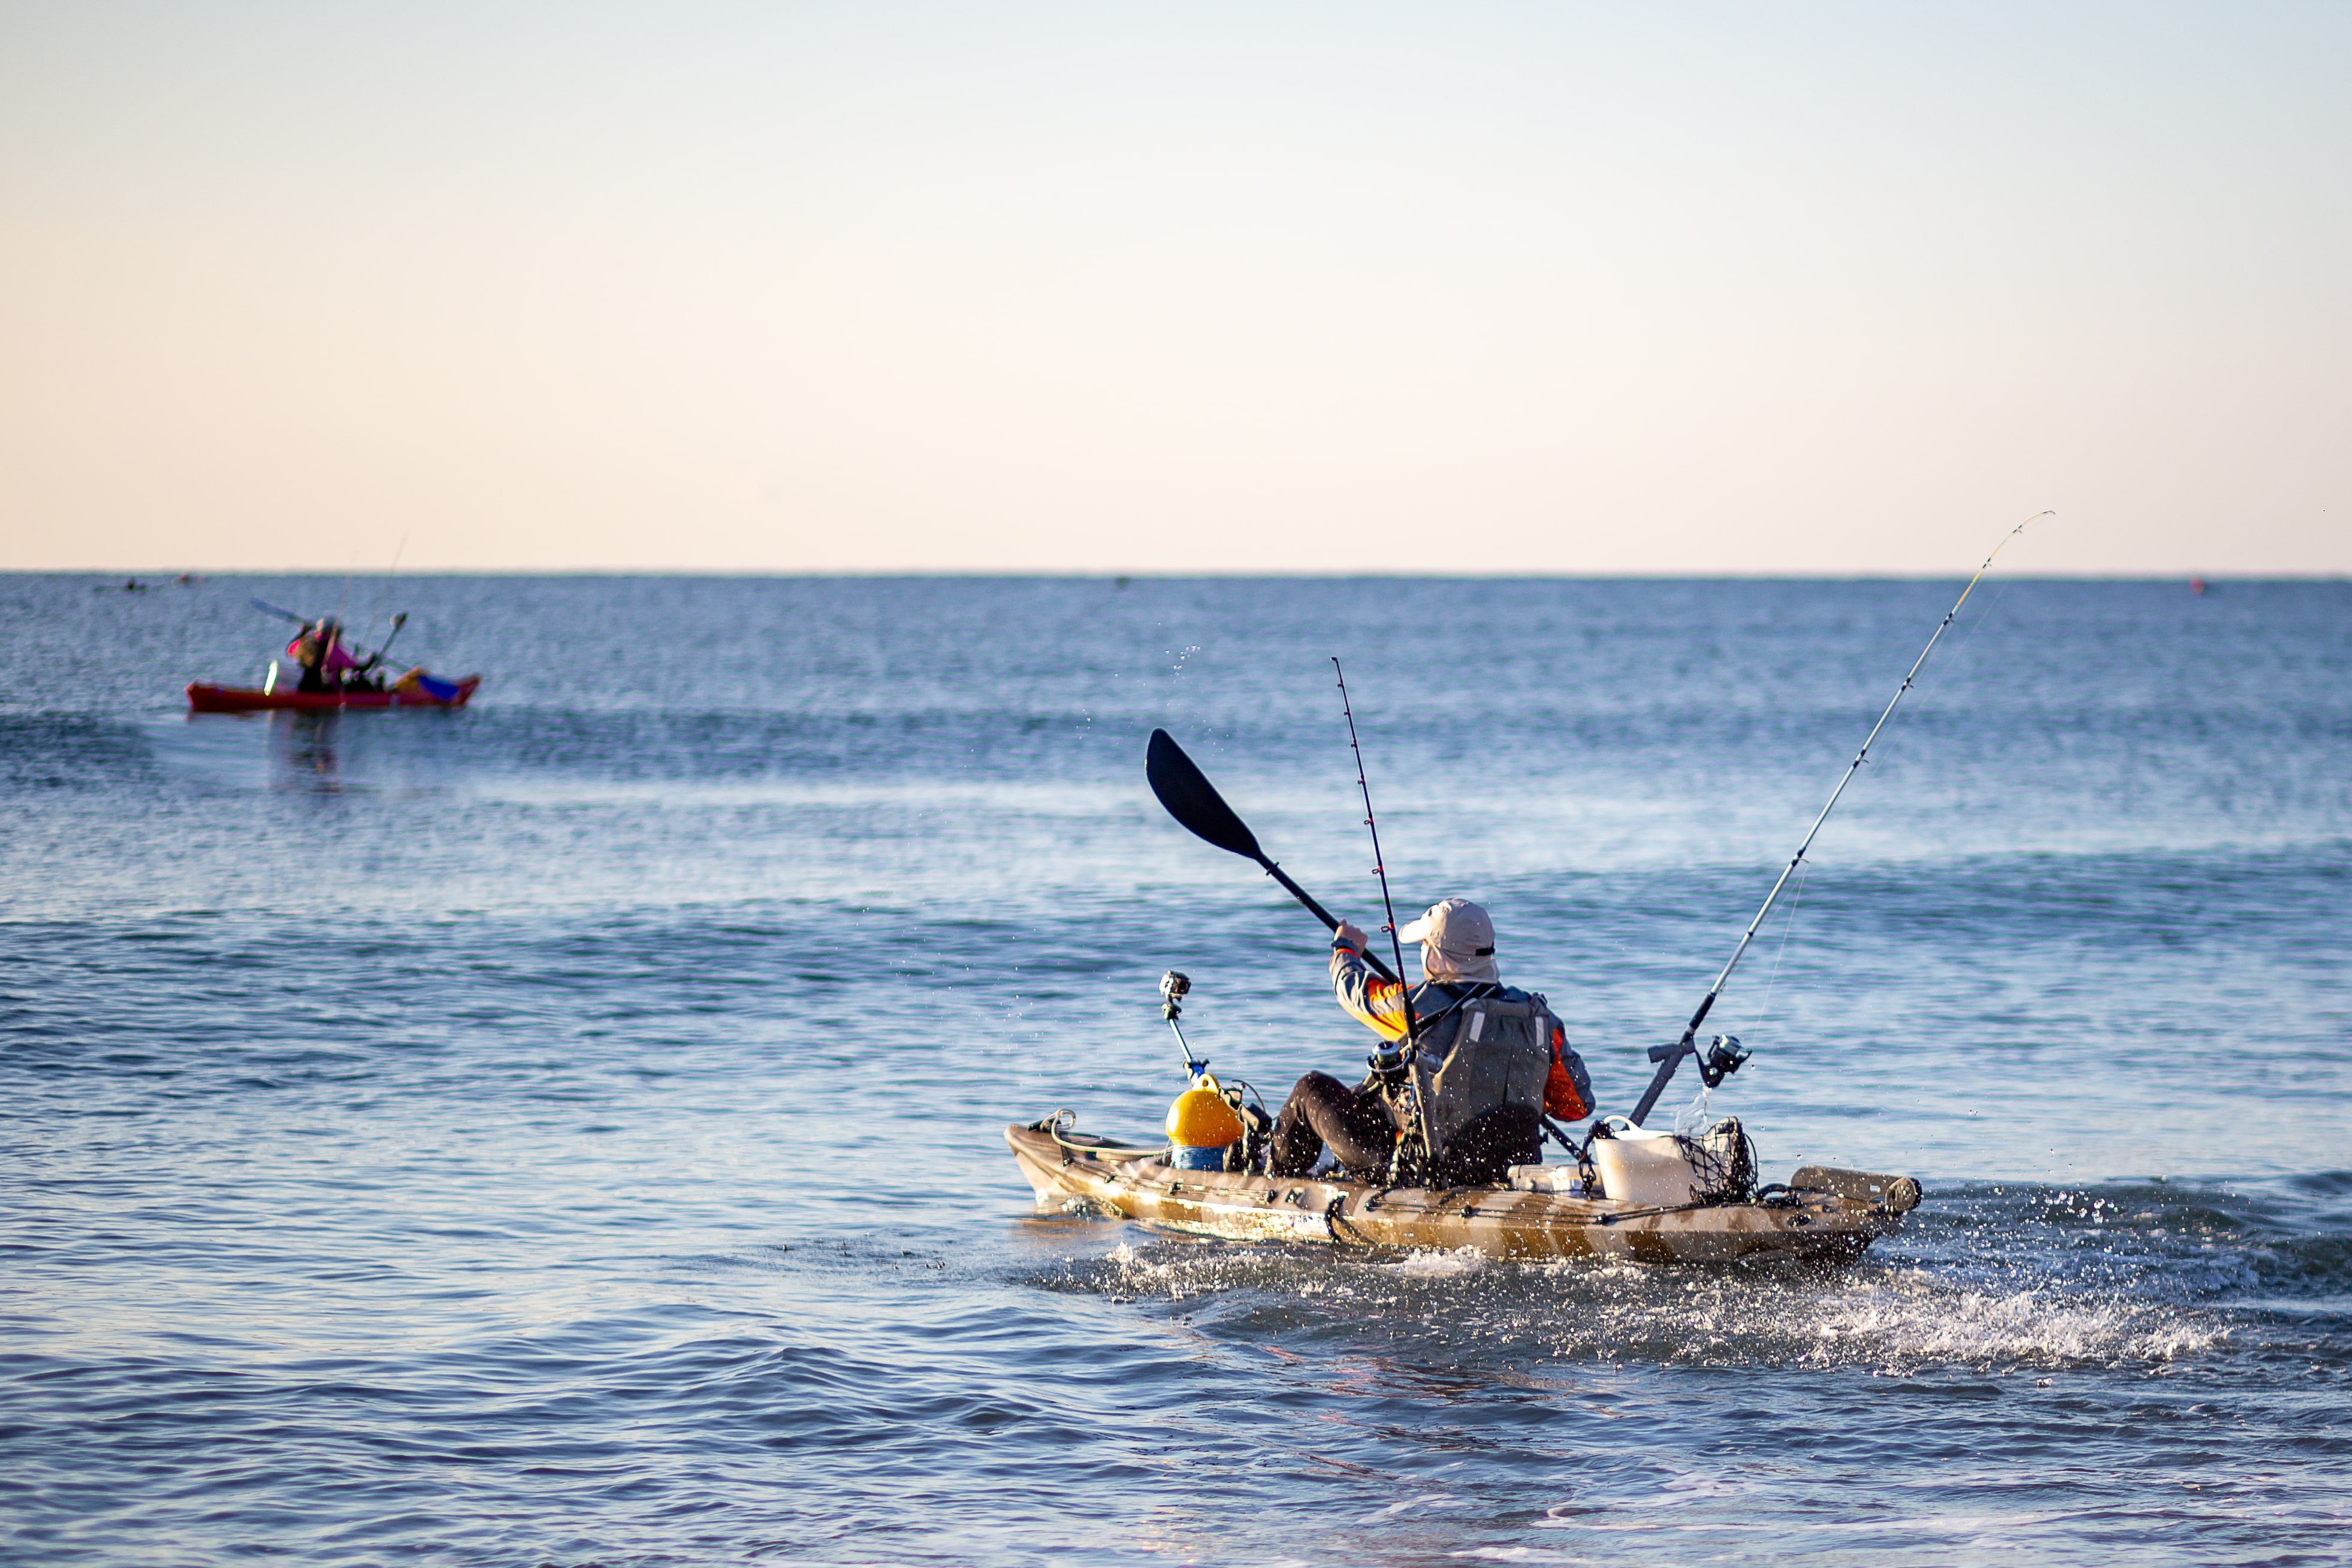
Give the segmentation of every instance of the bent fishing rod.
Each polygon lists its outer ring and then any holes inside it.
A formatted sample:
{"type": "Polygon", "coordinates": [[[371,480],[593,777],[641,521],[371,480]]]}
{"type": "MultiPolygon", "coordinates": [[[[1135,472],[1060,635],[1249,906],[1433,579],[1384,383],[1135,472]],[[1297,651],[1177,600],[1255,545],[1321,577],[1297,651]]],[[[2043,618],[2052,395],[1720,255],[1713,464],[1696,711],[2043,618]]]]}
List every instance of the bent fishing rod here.
{"type": "MultiPolygon", "coordinates": [[[[1674,1045],[1652,1048],[1648,1056],[1659,1063],[1658,1070],[1629,1118],[1637,1126],[1643,1124],[1684,1058],[1699,1055],[1694,1043],[1698,1030],[1774,905],[1855,774],[1866,760],[1880,731],[1912,686],[1923,664],[2001,549],[2031,523],[2055,512],[2045,509],[2021,522],[2000,538],[1935,630],[1843,775],[1795,853],[1780,873],[1725,966],[1721,969],[1674,1045]]],[[[1699,1065],[1703,1079],[1711,1089],[1739,1066],[1748,1055],[1734,1044],[1714,1046],[1699,1065]]]]}

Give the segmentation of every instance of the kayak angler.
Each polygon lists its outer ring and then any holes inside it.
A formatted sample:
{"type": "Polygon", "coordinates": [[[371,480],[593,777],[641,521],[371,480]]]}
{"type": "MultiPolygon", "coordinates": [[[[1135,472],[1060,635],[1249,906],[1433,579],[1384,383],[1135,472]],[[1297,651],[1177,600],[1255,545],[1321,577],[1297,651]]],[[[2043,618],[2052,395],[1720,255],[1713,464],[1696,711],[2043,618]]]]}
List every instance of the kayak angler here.
{"type": "MultiPolygon", "coordinates": [[[[1170,1110],[1168,1143],[1155,1147],[1079,1133],[1068,1110],[1004,1130],[1007,1143],[1039,1202],[1236,1239],[1295,1239],[1366,1246],[1475,1247],[1497,1257],[1606,1256],[1656,1263],[1765,1256],[1843,1261],[1897,1229],[1923,1196],[1913,1177],[1808,1165],[1781,1183],[1759,1186],[1752,1143],[1733,1117],[1694,1137],[1644,1125],[1682,1060],[1692,1058],[1709,1089],[1722,1084],[1749,1056],[1735,1037],[1719,1034],[1702,1051],[1697,1031],[1882,731],[2001,548],[2044,511],[2005,533],[1930,635],[1678,1037],[1648,1053],[1658,1069],[1630,1115],[1601,1118],[1580,1144],[1547,1120],[1544,1124],[1575,1158],[1559,1166],[1514,1158],[1498,1171],[1496,1151],[1530,1152],[1508,1133],[1447,1157],[1451,1136],[1499,1109],[1549,1101],[1556,1072],[1576,1090],[1576,1110],[1590,1113],[1591,1092],[1540,997],[1501,990],[1498,973],[1452,974],[1502,994],[1438,998],[1448,961],[1493,957],[1492,923],[1465,901],[1446,901],[1410,925],[1395,922],[1359,747],[1359,771],[1395,967],[1366,951],[1362,930],[1334,916],[1265,853],[1253,833],[1167,731],[1154,730],[1146,755],[1147,781],[1164,808],[1190,833],[1255,863],[1336,935],[1331,970],[1342,1003],[1401,1048],[1372,1058],[1373,1078],[1351,1092],[1326,1074],[1307,1073],[1276,1121],[1213,1078],[1185,1046],[1190,1087],[1170,1110]],[[1404,985],[1402,943],[1409,934],[1423,942],[1424,985],[1404,985]],[[1519,1008],[1522,1018],[1492,1037],[1470,1021],[1497,1005],[1519,1008]],[[1319,1178],[1309,1165],[1328,1145],[1339,1166],[1319,1178]],[[1479,1084],[1473,1092],[1449,1095],[1457,1066],[1479,1084]],[[1383,1131],[1392,1139],[1385,1171],[1374,1166],[1383,1131]]],[[[1173,1029],[1190,978],[1172,972],[1162,979],[1163,1015],[1173,1029]]]]}
{"type": "MultiPolygon", "coordinates": [[[[341,623],[332,618],[323,618],[304,625],[286,647],[286,655],[294,660],[300,671],[297,691],[315,694],[356,684],[364,686],[368,674],[381,659],[381,651],[363,663],[354,657],[342,646],[341,623]]],[[[382,689],[382,679],[377,677],[376,689],[382,689]]]]}
{"type": "Polygon", "coordinates": [[[1500,984],[1493,925],[1483,907],[1462,898],[1447,898],[1397,933],[1400,941],[1421,943],[1425,980],[1411,989],[1375,975],[1366,958],[1367,934],[1344,920],[1336,932],[1328,966],[1335,993],[1342,1008],[1382,1037],[1384,1048],[1369,1061],[1371,1075],[1353,1090],[1320,1071],[1302,1076],[1276,1118],[1269,1140],[1267,1169],[1277,1176],[1305,1176],[1328,1145],[1342,1166],[1370,1178],[1402,1170],[1417,1101],[1402,1093],[1419,1057],[1447,1065],[1419,1086],[1418,1103],[1438,1148],[1431,1175],[1439,1186],[1466,1186],[1500,1179],[1512,1166],[1539,1163],[1545,1113],[1572,1124],[1591,1114],[1590,1078],[1543,997],[1500,984]],[[1408,1053],[1408,1008],[1417,1026],[1418,1051],[1408,1053]]]}
{"type": "MultiPolygon", "coordinates": [[[[1501,985],[1493,923],[1484,908],[1463,898],[1443,899],[1409,925],[1397,925],[1344,671],[1336,656],[1332,661],[1357,772],[1395,969],[1370,956],[1362,930],[1331,916],[1277,870],[1171,737],[1155,731],[1147,756],[1147,780],[1177,821],[1213,844],[1255,858],[1335,932],[1329,973],[1339,1005],[1383,1038],[1383,1049],[1367,1060],[1372,1075],[1352,1090],[1324,1072],[1308,1072],[1295,1086],[1261,1151],[1250,1132],[1219,1138],[1240,1152],[1240,1165],[1276,1176],[1307,1176],[1327,1145],[1342,1169],[1360,1181],[1450,1188],[1491,1183],[1539,1163],[1546,1112],[1574,1122],[1591,1113],[1591,1082],[1543,997],[1501,985]],[[1404,942],[1419,944],[1425,978],[1420,987],[1402,981],[1404,942]]],[[[1180,1162],[1200,1166],[1182,1122],[1172,1111],[1169,1129],[1180,1162]]]]}
{"type": "MultiPolygon", "coordinates": [[[[1436,999],[1431,982],[1407,988],[1391,965],[1354,946],[1355,936],[1265,853],[1247,827],[1166,731],[1154,731],[1146,761],[1149,784],[1180,824],[1215,845],[1253,860],[1346,943],[1335,991],[1359,963],[1381,987],[1367,998],[1412,1014],[1405,1044],[1373,1060],[1389,1138],[1386,1169],[1354,1169],[1343,1141],[1332,1171],[1301,1173],[1273,1148],[1271,1119],[1243,1083],[1221,1084],[1186,1041],[1178,1018],[1191,978],[1172,971],[1161,979],[1162,1015],[1176,1034],[1191,1084],[1169,1110],[1167,1143],[1150,1145],[1078,1132],[1068,1110],[1004,1129],[1008,1145],[1041,1206],[1124,1218],[1172,1229],[1235,1239],[1310,1241],[1368,1247],[1476,1248],[1495,1257],[1602,1256],[1652,1262],[1720,1260],[1764,1255],[1836,1262],[1896,1229],[1919,1194],[1910,1178],[1818,1167],[1801,1167],[1786,1184],[1759,1190],[1737,1123],[1728,1124],[1732,1146],[1625,1128],[1612,1138],[1586,1141],[1592,1157],[1559,1166],[1517,1161],[1496,1172],[1492,1145],[1480,1151],[1479,1169],[1463,1170],[1452,1135],[1477,1119],[1454,1119],[1463,1107],[1540,1106],[1549,1081],[1554,1022],[1539,996],[1465,997],[1455,1016],[1420,1020],[1421,998],[1436,999]]],[[[1355,1158],[1377,1155],[1382,1130],[1366,1124],[1355,1158]]],[[[1440,939],[1457,939],[1450,916],[1433,927],[1440,939]]],[[[1564,1040],[1559,1060],[1575,1082],[1564,1040]]]]}
{"type": "Polygon", "coordinates": [[[387,679],[385,659],[407,618],[405,612],[394,615],[383,643],[372,653],[355,656],[343,643],[343,627],[333,616],[310,620],[256,598],[250,601],[257,609],[294,622],[299,628],[284,653],[300,673],[291,690],[279,688],[279,665],[273,661],[260,688],[242,688],[192,682],[185,690],[193,712],[232,712],[416,706],[450,708],[465,706],[481,681],[478,674],[453,682],[435,676],[420,664],[387,679]]]}
{"type": "Polygon", "coordinates": [[[1443,899],[1408,926],[1398,926],[1343,667],[1336,655],[1331,658],[1353,755],[1396,971],[1402,975],[1404,942],[1419,943],[1425,978],[1421,988],[1374,975],[1364,932],[1344,920],[1335,927],[1329,973],[1339,1003],[1389,1043],[1368,1061],[1373,1076],[1353,1092],[1318,1072],[1302,1077],[1277,1121],[1267,1169],[1276,1175],[1307,1174],[1326,1142],[1344,1166],[1370,1177],[1381,1171],[1379,1135],[1390,1131],[1384,1180],[1395,1186],[1410,1169],[1433,1185],[1450,1186],[1495,1181],[1515,1166],[1539,1164],[1545,1111],[1576,1121],[1591,1113],[1590,1082],[1543,997],[1501,986],[1493,924],[1484,908],[1461,898],[1443,899]]]}

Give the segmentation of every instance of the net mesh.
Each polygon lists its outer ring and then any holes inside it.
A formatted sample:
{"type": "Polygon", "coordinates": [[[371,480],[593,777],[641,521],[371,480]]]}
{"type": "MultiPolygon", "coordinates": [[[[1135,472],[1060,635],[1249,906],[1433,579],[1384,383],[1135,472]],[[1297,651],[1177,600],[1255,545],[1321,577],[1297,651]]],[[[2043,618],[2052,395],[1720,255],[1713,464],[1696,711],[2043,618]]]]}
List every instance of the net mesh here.
{"type": "Polygon", "coordinates": [[[1703,1203],[1747,1202],[1755,1197],[1757,1162],[1753,1145],[1736,1116],[1720,1120],[1701,1134],[1675,1134],[1675,1143],[1691,1169],[1694,1201],[1703,1203]]]}

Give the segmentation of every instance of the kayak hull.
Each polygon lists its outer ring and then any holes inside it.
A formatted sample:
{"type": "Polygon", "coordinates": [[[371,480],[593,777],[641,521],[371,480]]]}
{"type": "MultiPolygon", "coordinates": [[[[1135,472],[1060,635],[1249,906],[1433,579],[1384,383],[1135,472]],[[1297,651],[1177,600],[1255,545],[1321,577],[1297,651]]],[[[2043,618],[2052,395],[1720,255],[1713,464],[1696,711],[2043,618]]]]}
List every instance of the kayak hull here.
{"type": "Polygon", "coordinates": [[[480,683],[481,676],[470,675],[456,682],[456,695],[445,700],[426,692],[366,691],[303,692],[291,688],[267,692],[254,688],[238,688],[191,682],[185,689],[191,711],[200,713],[235,713],[266,711],[334,711],[368,708],[455,708],[464,706],[480,683]]]}
{"type": "Polygon", "coordinates": [[[1900,1230],[1903,1214],[1918,1200],[1916,1183],[1863,1173],[1807,1169],[1786,1201],[1735,1203],[1664,1209],[1573,1195],[1486,1186],[1446,1189],[1382,1188],[1358,1182],[1180,1169],[1055,1126],[1051,1119],[1006,1128],[1005,1138],[1041,1206],[1065,1211],[1088,1209],[1174,1230],[1236,1239],[1321,1242],[1365,1248],[1475,1249],[1492,1257],[1533,1260],[1584,1257],[1646,1263],[1715,1262],[1772,1258],[1825,1263],[1852,1261],[1874,1239],[1900,1230]]]}

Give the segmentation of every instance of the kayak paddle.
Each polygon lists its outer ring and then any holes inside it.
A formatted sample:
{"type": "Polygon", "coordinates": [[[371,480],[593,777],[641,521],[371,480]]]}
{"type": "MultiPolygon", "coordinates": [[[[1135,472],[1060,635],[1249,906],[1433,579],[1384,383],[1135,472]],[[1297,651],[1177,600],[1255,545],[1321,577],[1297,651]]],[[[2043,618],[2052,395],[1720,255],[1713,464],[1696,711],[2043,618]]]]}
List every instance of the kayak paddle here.
{"type": "MultiPolygon", "coordinates": [[[[1254,861],[1328,928],[1336,931],[1340,923],[1265,853],[1251,831],[1179,745],[1164,729],[1154,729],[1148,744],[1146,779],[1158,800],[1180,825],[1218,848],[1254,861]]],[[[1394,983],[1399,977],[1369,950],[1363,956],[1368,966],[1381,977],[1394,983]]]]}
{"type": "Polygon", "coordinates": [[[309,623],[306,618],[253,596],[248,601],[255,608],[304,626],[309,623]]]}
{"type": "Polygon", "coordinates": [[[389,632],[384,642],[374,653],[369,656],[369,664],[381,663],[408,617],[405,612],[398,612],[394,616],[389,632]]]}

